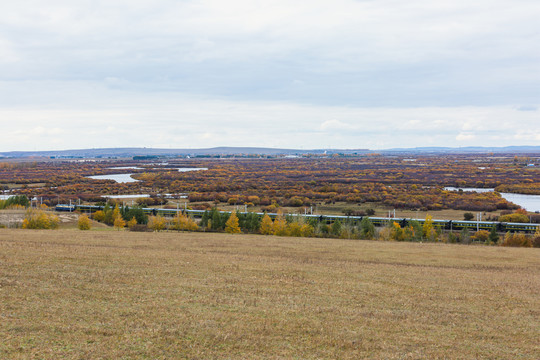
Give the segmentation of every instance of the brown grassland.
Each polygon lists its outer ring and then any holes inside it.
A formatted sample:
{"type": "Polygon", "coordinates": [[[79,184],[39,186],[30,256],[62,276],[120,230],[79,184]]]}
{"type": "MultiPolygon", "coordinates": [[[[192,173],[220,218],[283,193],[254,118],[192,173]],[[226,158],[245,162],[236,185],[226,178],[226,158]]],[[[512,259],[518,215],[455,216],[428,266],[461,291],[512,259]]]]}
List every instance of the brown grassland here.
{"type": "Polygon", "coordinates": [[[356,359],[360,358],[391,359],[445,358],[450,359],[540,359],[540,249],[296,238],[194,233],[133,233],[121,231],[80,231],[67,229],[54,231],[0,229],[0,359],[134,359],[356,359]]]}

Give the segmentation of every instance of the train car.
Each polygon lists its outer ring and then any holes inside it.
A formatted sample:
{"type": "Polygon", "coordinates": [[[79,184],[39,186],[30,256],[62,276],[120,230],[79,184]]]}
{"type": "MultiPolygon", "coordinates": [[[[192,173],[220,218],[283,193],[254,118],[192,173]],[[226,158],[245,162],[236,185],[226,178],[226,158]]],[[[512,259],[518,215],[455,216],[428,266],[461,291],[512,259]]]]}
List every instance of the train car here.
{"type": "Polygon", "coordinates": [[[504,229],[504,231],[508,231],[512,232],[519,231],[530,233],[533,233],[539,230],[539,226],[538,224],[526,223],[502,223],[502,225],[504,229]]]}
{"type": "Polygon", "coordinates": [[[76,205],[62,204],[57,204],[55,208],[55,211],[68,212],[72,212],[76,210],[76,205]]]}
{"type": "MultiPolygon", "coordinates": [[[[489,231],[495,226],[498,232],[523,232],[534,233],[540,228],[540,224],[526,223],[504,223],[488,221],[443,220],[437,219],[432,219],[433,226],[448,230],[461,230],[465,228],[473,230],[479,229],[489,231]]],[[[294,218],[300,217],[328,224],[338,221],[345,223],[359,224],[364,217],[360,216],[329,215],[297,214],[287,214],[285,216],[294,218]]],[[[146,215],[174,217],[180,212],[199,218],[203,216],[206,210],[171,209],[155,208],[143,208],[142,210],[146,215]]],[[[410,225],[411,221],[415,221],[424,226],[425,219],[389,218],[385,217],[368,217],[375,226],[387,226],[393,223],[398,223],[402,228],[410,225]]],[[[55,209],[57,211],[67,211],[72,212],[76,210],[83,212],[93,212],[104,209],[104,206],[94,205],[80,205],[58,204],[55,209]]],[[[274,219],[280,215],[276,213],[268,213],[256,212],[258,216],[262,217],[266,214],[274,219]]],[[[230,211],[220,211],[220,213],[230,213],[230,211]]],[[[240,212],[242,215],[246,212],[240,212]]]]}

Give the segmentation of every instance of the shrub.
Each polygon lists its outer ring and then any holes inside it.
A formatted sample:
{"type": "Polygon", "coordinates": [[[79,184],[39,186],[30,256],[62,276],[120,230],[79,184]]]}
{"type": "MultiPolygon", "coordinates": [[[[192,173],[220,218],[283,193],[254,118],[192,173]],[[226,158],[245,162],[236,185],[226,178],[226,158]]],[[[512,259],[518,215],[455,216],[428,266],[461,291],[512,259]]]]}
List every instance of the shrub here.
{"type": "Polygon", "coordinates": [[[189,231],[194,231],[198,230],[198,226],[196,222],[190,217],[183,214],[179,212],[172,220],[172,224],[170,228],[174,230],[189,231]]]}
{"type": "Polygon", "coordinates": [[[532,246],[536,248],[540,248],[540,234],[535,234],[535,235],[532,239],[532,246]]]}
{"type": "Polygon", "coordinates": [[[503,215],[499,217],[498,221],[501,222],[524,223],[529,223],[530,220],[528,216],[524,214],[518,213],[512,213],[514,214],[503,215]]]}
{"type": "Polygon", "coordinates": [[[85,214],[83,214],[79,216],[78,222],[78,226],[79,230],[90,230],[91,226],[91,222],[87,215],[85,214]]]}
{"type": "Polygon", "coordinates": [[[473,219],[474,218],[474,214],[470,212],[466,212],[465,214],[464,212],[464,220],[469,221],[473,219]]]}
{"type": "Polygon", "coordinates": [[[532,239],[528,236],[524,234],[513,233],[507,233],[501,245],[503,246],[512,247],[532,247],[532,239]]]}
{"type": "Polygon", "coordinates": [[[48,213],[42,210],[34,209],[28,209],[25,216],[22,226],[25,229],[54,229],[58,228],[59,224],[59,220],[57,216],[53,214],[48,213]]]}
{"type": "Polygon", "coordinates": [[[472,239],[476,241],[487,242],[490,236],[490,232],[489,232],[485,230],[478,230],[472,237],[472,239]]]}
{"type": "Polygon", "coordinates": [[[99,222],[103,222],[105,218],[105,214],[104,211],[100,210],[98,210],[93,214],[93,218],[94,220],[99,222]]]}
{"type": "Polygon", "coordinates": [[[144,232],[151,231],[146,224],[136,224],[130,227],[129,228],[130,231],[139,232],[144,232]]]}
{"type": "Polygon", "coordinates": [[[148,224],[148,228],[149,228],[154,231],[160,231],[165,230],[166,226],[166,220],[164,217],[157,215],[159,216],[151,216],[149,219],[148,224]]]}

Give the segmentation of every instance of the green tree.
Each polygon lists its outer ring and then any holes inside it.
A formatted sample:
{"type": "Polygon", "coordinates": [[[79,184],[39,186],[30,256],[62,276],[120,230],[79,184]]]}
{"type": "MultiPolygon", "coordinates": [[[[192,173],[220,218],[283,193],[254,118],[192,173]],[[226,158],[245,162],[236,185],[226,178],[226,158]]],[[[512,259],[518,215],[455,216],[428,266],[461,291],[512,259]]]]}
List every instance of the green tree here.
{"type": "Polygon", "coordinates": [[[489,234],[489,241],[494,244],[497,244],[499,241],[499,236],[497,232],[496,226],[494,225],[493,225],[489,234]]]}
{"type": "Polygon", "coordinates": [[[342,228],[341,222],[338,220],[337,220],[332,224],[331,229],[331,234],[335,236],[340,236],[342,228]]]}
{"type": "Polygon", "coordinates": [[[375,227],[371,220],[367,217],[365,217],[361,220],[360,225],[360,234],[361,238],[366,239],[372,239],[375,235],[375,227]]]}
{"type": "Polygon", "coordinates": [[[469,221],[473,219],[474,218],[474,214],[470,212],[466,212],[465,214],[464,212],[464,220],[469,221]]]}

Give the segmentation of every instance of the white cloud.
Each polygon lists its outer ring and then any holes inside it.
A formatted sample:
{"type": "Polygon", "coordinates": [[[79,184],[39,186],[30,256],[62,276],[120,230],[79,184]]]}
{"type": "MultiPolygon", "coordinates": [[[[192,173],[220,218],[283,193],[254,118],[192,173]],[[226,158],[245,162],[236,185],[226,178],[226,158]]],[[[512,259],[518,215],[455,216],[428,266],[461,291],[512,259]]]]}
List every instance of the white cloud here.
{"type": "MultiPolygon", "coordinates": [[[[147,93],[128,92],[94,84],[77,83],[61,90],[68,96],[70,106],[49,102],[58,95],[53,91],[43,104],[29,105],[17,90],[11,96],[22,102],[10,107],[0,106],[0,115],[3,139],[0,145],[0,151],[19,150],[40,148],[49,149],[146,146],[186,147],[237,146],[258,146],[300,148],[361,148],[410,147],[430,145],[455,146],[457,140],[461,146],[474,145],[492,146],[497,145],[534,144],[539,140],[526,134],[540,134],[540,114],[536,112],[522,112],[513,107],[395,108],[369,108],[315,105],[270,101],[241,101],[211,98],[199,98],[191,95],[171,92],[147,93]],[[483,128],[468,126],[470,119],[484,119],[483,128]],[[61,143],[51,143],[54,139],[62,139],[61,143]]],[[[10,99],[9,94],[0,91],[0,98],[10,99]]],[[[54,82],[43,87],[55,89],[54,82]]]]}
{"type": "MultiPolygon", "coordinates": [[[[536,138],[516,133],[515,124],[538,133],[540,80],[540,2],[527,0],[440,0],[374,0],[368,1],[338,0],[256,1],[242,0],[222,1],[124,0],[38,1],[22,0],[5,3],[0,14],[0,102],[2,134],[27,134],[41,125],[44,148],[55,136],[46,129],[61,129],[65,147],[93,146],[177,144],[204,146],[244,143],[256,146],[354,147],[419,146],[429,143],[451,145],[457,140],[462,144],[500,145],[505,141],[534,142],[536,138]],[[74,136],[82,129],[84,137],[74,136]]],[[[8,149],[35,146],[10,140],[3,145],[8,149]]]]}
{"type": "Polygon", "coordinates": [[[476,135],[472,133],[465,133],[461,132],[456,136],[456,140],[459,141],[470,141],[475,139],[476,137],[476,135]]]}
{"type": "Polygon", "coordinates": [[[354,129],[354,127],[349,124],[340,121],[335,119],[331,119],[333,120],[328,120],[323,122],[320,126],[321,131],[336,130],[341,130],[354,129]]]}

